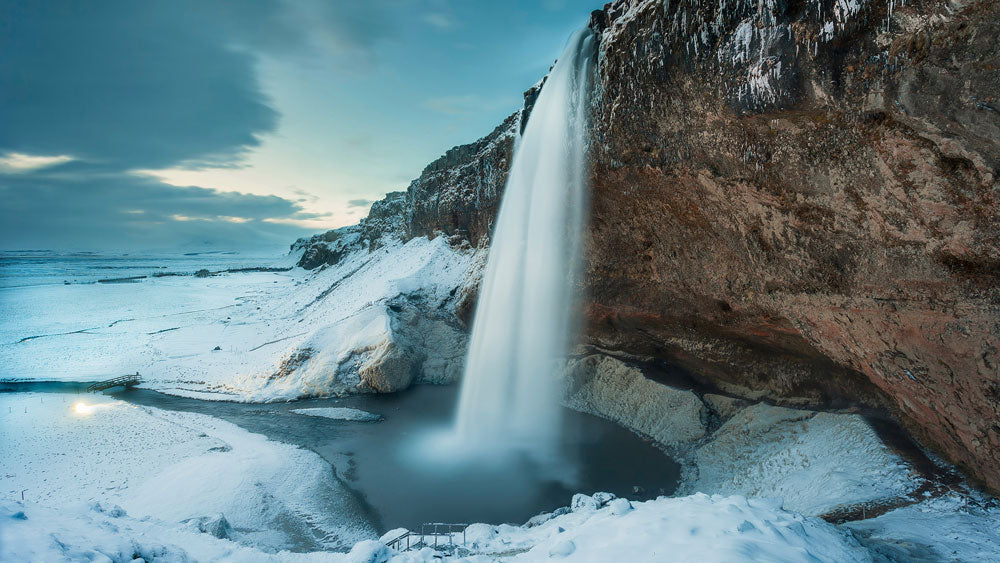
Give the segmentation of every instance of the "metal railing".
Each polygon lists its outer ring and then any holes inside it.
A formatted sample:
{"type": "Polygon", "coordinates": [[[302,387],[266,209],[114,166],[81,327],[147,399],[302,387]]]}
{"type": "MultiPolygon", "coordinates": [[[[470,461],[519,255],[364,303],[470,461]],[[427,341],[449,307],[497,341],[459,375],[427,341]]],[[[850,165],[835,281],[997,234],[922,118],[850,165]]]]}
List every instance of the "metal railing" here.
{"type": "Polygon", "coordinates": [[[466,529],[469,524],[459,523],[425,523],[420,525],[420,532],[408,531],[385,543],[388,547],[397,551],[406,551],[424,546],[433,547],[456,547],[455,536],[461,530],[462,536],[461,546],[466,544],[466,529]],[[442,536],[447,536],[447,543],[438,541],[442,536]],[[433,545],[427,540],[428,536],[433,537],[433,545]]]}
{"type": "Polygon", "coordinates": [[[141,383],[141,378],[137,371],[137,374],[126,375],[117,377],[103,381],[97,382],[90,385],[86,388],[86,392],[97,392],[117,386],[124,386],[127,388],[141,383]]]}

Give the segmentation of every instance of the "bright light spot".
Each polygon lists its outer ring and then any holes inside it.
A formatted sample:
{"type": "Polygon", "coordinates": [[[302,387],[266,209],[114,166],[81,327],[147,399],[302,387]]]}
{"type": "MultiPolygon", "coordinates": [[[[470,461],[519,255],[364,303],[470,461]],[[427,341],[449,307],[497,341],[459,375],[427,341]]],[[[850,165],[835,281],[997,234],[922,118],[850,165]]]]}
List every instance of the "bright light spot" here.
{"type": "Polygon", "coordinates": [[[122,401],[116,401],[116,402],[96,404],[90,405],[83,402],[78,402],[74,404],[73,409],[74,413],[80,416],[88,416],[92,414],[97,410],[107,408],[119,403],[122,401]]]}
{"type": "Polygon", "coordinates": [[[28,154],[9,152],[0,158],[0,173],[14,174],[27,172],[60,164],[74,160],[74,158],[65,155],[51,156],[28,155],[28,154]]]}

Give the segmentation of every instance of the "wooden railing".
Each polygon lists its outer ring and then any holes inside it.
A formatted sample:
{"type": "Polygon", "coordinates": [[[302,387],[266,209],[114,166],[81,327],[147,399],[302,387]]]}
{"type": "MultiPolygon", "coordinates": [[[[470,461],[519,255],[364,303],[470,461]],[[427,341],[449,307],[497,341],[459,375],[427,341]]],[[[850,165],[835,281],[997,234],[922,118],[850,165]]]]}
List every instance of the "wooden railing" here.
{"type": "Polygon", "coordinates": [[[423,523],[420,528],[420,532],[408,531],[385,543],[388,547],[397,551],[405,551],[425,546],[441,547],[446,546],[455,547],[455,533],[462,531],[462,545],[466,544],[465,530],[469,524],[457,523],[423,523]],[[439,538],[447,536],[447,541],[442,541],[439,545],[439,538]],[[433,537],[433,544],[427,540],[428,535],[433,537]]]}
{"type": "Polygon", "coordinates": [[[118,386],[123,386],[127,388],[137,385],[142,382],[138,372],[135,374],[121,376],[98,382],[92,384],[86,388],[86,392],[96,392],[118,386]]]}

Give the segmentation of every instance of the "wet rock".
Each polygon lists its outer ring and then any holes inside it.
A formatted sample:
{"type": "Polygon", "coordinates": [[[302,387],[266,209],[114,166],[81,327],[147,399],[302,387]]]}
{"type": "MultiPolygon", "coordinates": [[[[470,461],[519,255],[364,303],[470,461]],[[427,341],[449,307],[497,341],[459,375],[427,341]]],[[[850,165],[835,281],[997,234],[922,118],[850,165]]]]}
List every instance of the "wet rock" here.
{"type": "Polygon", "coordinates": [[[571,408],[613,420],[666,446],[675,448],[695,442],[705,435],[706,429],[704,420],[706,415],[704,405],[695,393],[669,387],[646,378],[639,369],[629,366],[617,359],[602,355],[593,355],[569,362],[565,384],[564,403],[571,408]]]}

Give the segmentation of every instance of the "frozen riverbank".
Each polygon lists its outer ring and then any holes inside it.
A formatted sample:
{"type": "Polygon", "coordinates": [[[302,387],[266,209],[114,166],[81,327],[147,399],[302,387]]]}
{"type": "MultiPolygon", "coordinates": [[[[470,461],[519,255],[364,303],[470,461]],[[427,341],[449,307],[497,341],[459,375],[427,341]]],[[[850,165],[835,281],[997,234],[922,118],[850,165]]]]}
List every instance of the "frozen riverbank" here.
{"type": "Polygon", "coordinates": [[[376,533],[362,513],[364,508],[335,477],[329,465],[311,451],[271,440],[214,417],[139,406],[108,397],[55,393],[2,393],[0,399],[0,487],[6,499],[19,499],[22,493],[31,502],[55,508],[80,505],[120,506],[134,517],[145,517],[171,524],[223,515],[232,528],[231,537],[239,543],[267,550],[288,549],[307,550],[343,548],[376,533]]]}

